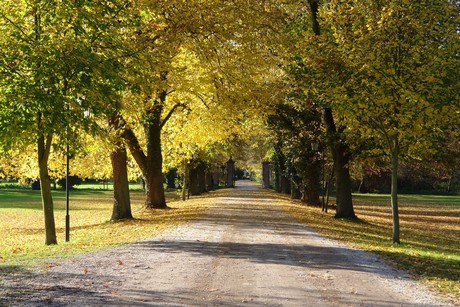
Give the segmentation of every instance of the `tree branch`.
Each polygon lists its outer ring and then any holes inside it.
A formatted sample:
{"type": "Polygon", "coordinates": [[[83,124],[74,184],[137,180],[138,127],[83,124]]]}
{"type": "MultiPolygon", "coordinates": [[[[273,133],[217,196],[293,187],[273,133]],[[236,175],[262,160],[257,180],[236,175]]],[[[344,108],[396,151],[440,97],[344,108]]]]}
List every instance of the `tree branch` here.
{"type": "Polygon", "coordinates": [[[146,168],[146,162],[147,158],[140,145],[138,140],[133,131],[129,128],[125,128],[123,131],[122,135],[123,139],[127,142],[128,147],[133,157],[143,172],[145,172],[146,168]]]}
{"type": "MultiPolygon", "coordinates": [[[[0,12],[0,16],[10,23],[12,25],[23,34],[24,37],[27,37],[27,34],[13,21],[9,18],[1,11],[0,12]]],[[[26,39],[21,38],[23,41],[30,44],[31,42],[26,39]]]]}
{"type": "Polygon", "coordinates": [[[187,107],[186,103],[177,103],[177,104],[173,106],[173,107],[168,113],[161,123],[160,125],[160,129],[164,128],[163,127],[173,114],[176,109],[180,107],[185,108],[187,107]]]}

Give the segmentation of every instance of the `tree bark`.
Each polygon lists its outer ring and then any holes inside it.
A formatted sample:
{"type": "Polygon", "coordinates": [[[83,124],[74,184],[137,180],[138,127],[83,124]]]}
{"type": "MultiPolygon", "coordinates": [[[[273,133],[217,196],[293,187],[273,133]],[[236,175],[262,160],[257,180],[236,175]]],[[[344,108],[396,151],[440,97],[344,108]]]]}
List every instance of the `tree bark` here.
{"type": "Polygon", "coordinates": [[[318,19],[318,11],[319,7],[318,2],[317,0],[309,0],[310,10],[311,12],[312,28],[315,35],[320,35],[320,25],[318,19]]]}
{"type": "Polygon", "coordinates": [[[329,146],[330,147],[334,163],[334,169],[336,181],[336,203],[337,207],[335,217],[338,218],[348,218],[352,219],[356,218],[354,211],[352,199],[352,183],[349,170],[349,164],[351,153],[345,141],[341,139],[341,134],[337,130],[335,125],[332,111],[329,107],[324,110],[324,121],[327,127],[327,134],[329,146]]]}
{"type": "Polygon", "coordinates": [[[190,195],[195,196],[199,195],[201,194],[199,181],[200,183],[199,174],[199,167],[198,165],[193,168],[190,169],[189,174],[189,186],[190,195]]]}
{"type": "Polygon", "coordinates": [[[187,162],[185,162],[184,167],[183,181],[182,192],[182,201],[185,201],[188,194],[189,188],[189,163],[187,162]]]}
{"type": "Polygon", "coordinates": [[[288,177],[283,174],[281,174],[280,177],[280,192],[283,194],[290,194],[291,192],[291,181],[288,177]]]}
{"type": "Polygon", "coordinates": [[[124,146],[120,144],[118,148],[112,152],[110,156],[112,165],[113,175],[114,202],[111,221],[126,219],[131,219],[133,218],[131,210],[129,187],[128,175],[127,170],[127,155],[126,150],[124,146]]]}
{"type": "Polygon", "coordinates": [[[291,189],[290,191],[291,199],[300,199],[302,198],[301,185],[301,178],[299,177],[295,168],[291,166],[290,168],[291,170],[291,176],[290,185],[291,189]]]}
{"type": "Polygon", "coordinates": [[[206,191],[210,191],[214,190],[214,183],[213,172],[212,167],[208,165],[205,170],[205,176],[206,188],[205,186],[206,191]]]}
{"type": "Polygon", "coordinates": [[[162,161],[163,163],[161,148],[161,127],[155,123],[150,123],[146,128],[147,132],[146,133],[147,139],[148,157],[146,167],[143,171],[143,174],[146,179],[146,197],[145,208],[162,209],[167,208],[166,204],[162,168],[162,161]]]}
{"type": "Polygon", "coordinates": [[[285,169],[285,158],[282,152],[282,142],[280,137],[278,137],[278,141],[274,144],[274,155],[273,159],[274,177],[274,186],[276,191],[281,193],[282,191],[282,175],[285,169]]]}
{"type": "Polygon", "coordinates": [[[320,185],[321,185],[320,181],[321,165],[319,161],[311,161],[311,163],[308,163],[308,168],[306,174],[306,178],[303,178],[303,183],[304,187],[302,193],[302,202],[312,205],[319,206],[321,205],[320,196],[320,185]]]}
{"type": "Polygon", "coordinates": [[[48,163],[52,140],[52,135],[44,136],[43,135],[39,137],[37,145],[38,145],[38,161],[40,181],[40,185],[42,201],[42,205],[44,214],[45,232],[45,244],[48,245],[57,244],[56,231],[55,227],[54,210],[53,201],[51,191],[51,181],[48,172],[48,163]]]}
{"type": "Polygon", "coordinates": [[[399,220],[398,197],[398,176],[399,154],[399,144],[397,139],[395,139],[394,142],[391,155],[392,166],[391,169],[391,203],[392,211],[393,227],[393,231],[392,242],[400,245],[400,229],[399,220]]]}
{"type": "Polygon", "coordinates": [[[145,208],[156,209],[163,209],[167,208],[166,203],[163,183],[162,162],[163,162],[161,148],[161,107],[157,106],[157,108],[151,111],[149,121],[144,128],[147,144],[147,156],[144,152],[141,147],[137,138],[131,129],[125,128],[122,134],[122,136],[126,141],[131,153],[142,172],[145,181],[146,195],[145,208]]]}
{"type": "Polygon", "coordinates": [[[275,151],[277,156],[274,164],[275,172],[275,185],[276,191],[277,191],[283,194],[290,194],[291,192],[291,179],[285,174],[287,173],[286,166],[286,158],[282,152],[281,151],[281,144],[280,142],[276,145],[278,149],[275,151]]]}
{"type": "Polygon", "coordinates": [[[204,162],[201,162],[198,167],[198,185],[200,194],[204,193],[207,191],[206,186],[206,166],[204,162]]]}

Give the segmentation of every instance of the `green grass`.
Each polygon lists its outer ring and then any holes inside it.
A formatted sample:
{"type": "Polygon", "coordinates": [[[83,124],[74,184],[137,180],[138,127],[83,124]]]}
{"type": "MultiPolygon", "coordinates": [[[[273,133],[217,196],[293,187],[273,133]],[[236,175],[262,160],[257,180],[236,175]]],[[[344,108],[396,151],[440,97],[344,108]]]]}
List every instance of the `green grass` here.
{"type": "Polygon", "coordinates": [[[300,221],[316,229],[321,233],[333,238],[346,242],[352,246],[378,253],[401,268],[407,270],[439,293],[452,299],[456,304],[460,304],[460,196],[403,195],[399,196],[400,213],[401,245],[391,245],[392,231],[392,219],[389,195],[354,194],[354,207],[359,220],[355,221],[333,218],[334,210],[323,214],[319,208],[305,206],[295,202],[285,208],[300,221]]]}
{"type": "MultiPolygon", "coordinates": [[[[113,182],[97,182],[93,183],[83,182],[83,183],[76,185],[72,188],[76,191],[85,190],[102,190],[113,191],[113,182]]],[[[31,189],[30,185],[24,184],[14,181],[0,181],[0,189],[11,190],[29,190],[31,189]]],[[[142,186],[138,183],[129,183],[130,190],[135,191],[142,191],[142,186]]],[[[64,190],[59,186],[57,186],[57,190],[64,190]]]]}
{"type": "MultiPolygon", "coordinates": [[[[407,203],[413,203],[411,204],[420,203],[425,203],[434,204],[438,203],[444,206],[455,205],[460,205],[460,196],[442,195],[431,195],[409,194],[402,194],[398,195],[398,199],[402,204],[407,203]]],[[[378,201],[389,202],[390,198],[390,195],[384,194],[353,194],[353,199],[359,201],[369,201],[376,202],[378,201]]]]}
{"type": "Polygon", "coordinates": [[[209,200],[197,197],[186,202],[178,201],[180,194],[167,192],[166,196],[171,210],[156,210],[152,211],[143,209],[144,193],[139,191],[131,191],[131,204],[135,219],[113,223],[109,221],[111,216],[113,203],[113,192],[95,190],[72,191],[70,198],[70,242],[65,242],[65,191],[53,191],[53,195],[58,245],[44,246],[43,214],[41,204],[40,192],[28,190],[0,190],[0,254],[0,278],[5,268],[12,267],[38,265],[53,259],[96,250],[127,243],[149,237],[159,232],[197,217],[202,210],[208,205],[209,200]]]}
{"type": "MultiPolygon", "coordinates": [[[[220,190],[202,197],[195,197],[185,202],[176,201],[180,195],[176,193],[167,193],[168,204],[174,210],[146,211],[142,210],[144,195],[141,191],[131,191],[134,220],[113,223],[109,221],[111,215],[113,196],[111,191],[83,189],[72,191],[70,195],[70,217],[71,223],[70,242],[64,242],[65,206],[65,193],[61,191],[53,191],[58,240],[58,246],[44,246],[43,216],[39,191],[23,190],[0,190],[0,276],[8,272],[8,268],[21,268],[39,264],[52,263],[53,259],[110,247],[146,238],[181,223],[186,222],[197,217],[203,209],[212,203],[212,196],[227,192],[220,190]]],[[[319,208],[306,206],[288,201],[285,209],[300,221],[328,236],[344,241],[353,246],[375,252],[404,269],[408,270],[415,276],[440,293],[452,299],[455,304],[460,304],[460,196],[400,195],[401,245],[391,245],[391,211],[388,195],[359,194],[354,196],[354,204],[359,220],[353,221],[333,218],[334,210],[323,214],[319,208]]],[[[272,194],[278,198],[289,199],[277,194],[272,194]]]]}
{"type": "MultiPolygon", "coordinates": [[[[99,182],[101,183],[84,183],[77,185],[74,186],[74,190],[78,191],[81,190],[104,190],[113,191],[113,183],[111,182],[105,183],[99,182]]],[[[131,191],[140,191],[142,190],[142,186],[138,183],[131,183],[130,182],[129,187],[131,191]]]]}

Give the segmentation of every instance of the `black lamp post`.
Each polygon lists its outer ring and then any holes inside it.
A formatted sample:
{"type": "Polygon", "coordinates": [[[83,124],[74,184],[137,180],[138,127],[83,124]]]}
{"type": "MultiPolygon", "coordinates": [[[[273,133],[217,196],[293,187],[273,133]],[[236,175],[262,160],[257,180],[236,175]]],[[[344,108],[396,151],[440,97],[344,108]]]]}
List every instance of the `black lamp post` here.
{"type": "Polygon", "coordinates": [[[66,151],[67,149],[66,158],[66,198],[65,209],[66,213],[65,220],[65,241],[69,243],[70,237],[70,224],[69,203],[69,192],[70,188],[69,177],[69,165],[70,159],[69,150],[69,146],[67,143],[66,151]]]}

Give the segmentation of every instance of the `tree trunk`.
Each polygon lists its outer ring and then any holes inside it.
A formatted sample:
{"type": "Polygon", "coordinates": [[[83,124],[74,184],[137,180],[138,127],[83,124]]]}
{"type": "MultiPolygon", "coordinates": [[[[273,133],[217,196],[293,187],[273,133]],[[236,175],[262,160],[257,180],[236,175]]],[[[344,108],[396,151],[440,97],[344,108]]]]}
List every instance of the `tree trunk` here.
{"type": "Polygon", "coordinates": [[[45,140],[45,136],[40,136],[37,143],[38,147],[38,161],[40,181],[40,185],[42,201],[42,205],[44,213],[45,231],[45,244],[48,245],[57,244],[56,232],[55,225],[54,212],[53,201],[51,191],[51,181],[48,172],[48,162],[51,146],[52,140],[52,136],[48,135],[45,140]]]}
{"type": "Polygon", "coordinates": [[[281,137],[278,137],[278,141],[274,144],[274,155],[273,159],[274,179],[274,183],[275,191],[282,193],[282,175],[285,169],[285,158],[282,152],[282,142],[280,138],[281,137]]]}
{"type": "MultiPolygon", "coordinates": [[[[230,158],[227,162],[227,188],[234,188],[235,186],[234,182],[235,178],[235,161],[233,161],[231,157],[230,158]]],[[[267,174],[268,178],[270,178],[269,173],[269,168],[267,165],[267,174]]]]}
{"type": "Polygon", "coordinates": [[[298,176],[295,168],[291,167],[291,176],[290,185],[291,189],[290,191],[291,199],[301,199],[302,195],[300,188],[301,182],[301,178],[298,176]]]}
{"type": "Polygon", "coordinates": [[[188,194],[189,186],[189,164],[187,161],[184,166],[183,184],[182,189],[182,201],[185,201],[188,194]]]}
{"type": "Polygon", "coordinates": [[[291,189],[290,193],[291,199],[301,199],[302,195],[302,194],[299,188],[295,183],[291,184],[291,189]]]}
{"type": "MultiPolygon", "coordinates": [[[[145,103],[151,106],[144,110],[144,118],[145,124],[144,128],[147,150],[147,154],[143,151],[138,140],[131,129],[125,128],[122,135],[125,140],[133,156],[140,168],[146,181],[146,195],[145,208],[163,209],[168,208],[166,204],[165,194],[163,182],[162,163],[163,163],[161,147],[161,130],[177,109],[181,107],[185,107],[185,104],[179,103],[173,106],[164,118],[162,118],[164,108],[166,104],[166,100],[168,93],[165,88],[158,93],[152,105],[151,96],[145,97],[145,103]]],[[[168,71],[162,71],[160,74],[160,81],[167,81],[168,71]]]]}
{"type": "Polygon", "coordinates": [[[290,194],[291,192],[291,180],[283,174],[281,174],[280,179],[280,192],[283,194],[290,194]]]}
{"type": "Polygon", "coordinates": [[[451,192],[452,183],[453,179],[453,175],[449,176],[447,183],[447,185],[446,192],[449,193],[451,192]]]}
{"type": "Polygon", "coordinates": [[[143,170],[144,176],[146,180],[146,195],[145,208],[151,208],[162,209],[167,208],[166,204],[162,168],[161,136],[161,129],[159,125],[149,124],[147,129],[148,157],[145,170],[143,170]]]}
{"type": "Polygon", "coordinates": [[[199,175],[199,166],[193,167],[195,168],[190,169],[189,178],[189,183],[190,189],[189,187],[190,195],[195,196],[199,195],[201,194],[199,180],[200,182],[199,175]]]}
{"type": "Polygon", "coordinates": [[[112,152],[110,157],[111,159],[113,174],[114,202],[111,221],[126,219],[131,219],[133,218],[131,210],[129,189],[129,185],[127,169],[127,155],[125,147],[121,145],[117,149],[112,152]]]}
{"type": "Polygon", "coordinates": [[[337,207],[335,217],[338,218],[356,218],[353,207],[352,200],[352,187],[348,164],[350,159],[344,155],[344,151],[342,149],[336,148],[337,152],[336,153],[337,157],[335,159],[336,188],[336,203],[337,207]]]}
{"type": "Polygon", "coordinates": [[[213,178],[213,182],[214,188],[215,189],[219,188],[220,182],[220,175],[218,166],[214,166],[213,175],[212,173],[213,178]]]}
{"type": "Polygon", "coordinates": [[[304,186],[302,194],[302,202],[312,205],[319,206],[321,205],[320,196],[320,188],[321,184],[320,182],[321,164],[315,160],[310,162],[306,173],[306,178],[303,178],[303,184],[304,186]]]}
{"type": "Polygon", "coordinates": [[[198,165],[197,169],[198,173],[198,185],[199,193],[201,194],[206,192],[206,166],[204,162],[202,162],[198,165]]]}
{"type": "Polygon", "coordinates": [[[166,176],[167,185],[167,189],[170,190],[175,190],[176,188],[176,183],[175,183],[177,176],[177,169],[174,168],[174,169],[169,170],[166,176]]]}
{"type": "MultiPolygon", "coordinates": [[[[270,163],[265,161],[266,162],[262,162],[262,178],[263,188],[269,189],[270,187],[270,163]]],[[[228,170],[228,165],[227,168],[228,170]]],[[[228,182],[227,185],[228,187],[228,182]]]]}
{"type": "Polygon", "coordinates": [[[152,170],[152,171],[144,175],[146,179],[146,195],[145,208],[154,209],[163,209],[167,208],[165,198],[162,173],[158,174],[158,171],[152,170]]]}
{"type": "Polygon", "coordinates": [[[286,159],[286,157],[282,151],[282,142],[280,138],[279,138],[275,145],[275,155],[276,155],[274,164],[275,174],[275,187],[277,191],[283,194],[291,194],[291,189],[294,188],[292,185],[290,176],[286,174],[288,174],[286,159]]]}
{"type": "Polygon", "coordinates": [[[211,166],[208,166],[205,171],[206,190],[207,191],[212,191],[214,188],[214,184],[213,171],[211,166]]]}
{"type": "Polygon", "coordinates": [[[275,191],[280,192],[281,192],[281,178],[280,169],[276,163],[274,165],[274,185],[275,191]]]}
{"type": "Polygon", "coordinates": [[[400,229],[399,220],[398,197],[398,178],[399,152],[399,146],[398,141],[399,140],[395,139],[391,155],[392,153],[391,162],[392,160],[391,175],[391,205],[392,209],[393,229],[393,233],[392,242],[395,243],[400,244],[400,229]]]}
{"type": "Polygon", "coordinates": [[[305,186],[302,193],[302,202],[306,203],[307,204],[317,206],[321,206],[321,202],[319,196],[318,190],[316,189],[312,189],[308,186],[305,186]]]}
{"type": "MultiPolygon", "coordinates": [[[[122,136],[126,141],[131,153],[142,172],[145,182],[146,195],[145,208],[158,209],[163,209],[167,208],[166,203],[163,182],[162,163],[161,140],[161,122],[158,114],[151,122],[147,123],[145,127],[145,131],[147,144],[147,156],[143,151],[138,140],[131,129],[128,128],[124,130],[122,136]]],[[[159,110],[157,113],[162,113],[159,110]]]]}
{"type": "Polygon", "coordinates": [[[324,120],[326,124],[328,141],[334,162],[334,169],[336,180],[336,203],[337,207],[335,217],[338,218],[348,218],[352,219],[356,218],[353,207],[352,198],[352,183],[349,171],[349,163],[351,154],[345,141],[341,139],[341,134],[337,130],[334,121],[332,111],[329,107],[324,110],[324,120]]]}

